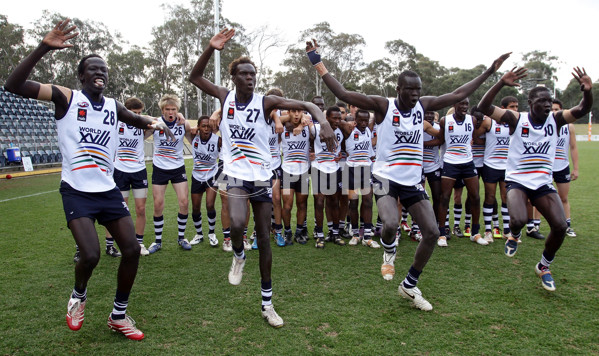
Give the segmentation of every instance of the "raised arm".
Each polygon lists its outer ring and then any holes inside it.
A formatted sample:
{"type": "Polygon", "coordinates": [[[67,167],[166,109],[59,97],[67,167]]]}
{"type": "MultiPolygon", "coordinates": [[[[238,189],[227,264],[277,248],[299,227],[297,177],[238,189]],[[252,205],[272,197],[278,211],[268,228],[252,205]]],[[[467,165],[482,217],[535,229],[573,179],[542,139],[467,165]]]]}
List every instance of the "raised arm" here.
{"type": "Polygon", "coordinates": [[[492,74],[496,72],[505,60],[510,56],[511,52],[502,55],[494,61],[488,69],[480,75],[469,82],[463,85],[451,92],[437,97],[431,96],[421,97],[420,100],[423,106],[426,111],[435,111],[452,105],[463,100],[472,94],[475,90],[479,88],[482,83],[492,74]]]}
{"type": "Polygon", "coordinates": [[[503,75],[498,82],[491,87],[485,94],[477,106],[480,111],[494,120],[498,122],[506,122],[510,127],[510,133],[515,129],[519,115],[518,116],[510,110],[499,108],[491,104],[499,92],[504,86],[508,86],[517,87],[521,85],[516,81],[527,76],[526,71],[528,70],[522,67],[517,69],[515,67],[503,75]]]}
{"type": "Polygon", "coordinates": [[[224,49],[225,44],[235,35],[235,29],[227,29],[225,28],[219,33],[212,37],[204,52],[200,56],[193,68],[189,76],[189,81],[206,93],[217,98],[222,102],[225,98],[228,92],[228,89],[224,87],[218,86],[208,80],[204,76],[204,72],[215,49],[220,50],[224,49]]]}
{"type": "Polygon", "coordinates": [[[311,41],[306,42],[306,51],[309,59],[327,86],[338,99],[345,102],[365,110],[372,110],[377,113],[381,112],[383,116],[387,109],[387,101],[385,98],[378,96],[370,96],[355,92],[346,90],[341,83],[338,82],[328,71],[322,62],[318,45],[315,39],[311,41]]]}
{"type": "Polygon", "coordinates": [[[583,97],[580,103],[576,106],[570,109],[565,110],[557,113],[556,120],[559,120],[559,116],[563,115],[563,117],[567,123],[572,123],[581,118],[590,112],[593,103],[592,90],[592,80],[587,74],[584,68],[575,67],[572,73],[575,79],[579,82],[581,90],[583,93],[583,97]]]}
{"type": "Polygon", "coordinates": [[[54,28],[45,36],[40,44],[25,58],[20,63],[10,74],[4,86],[8,91],[22,96],[28,98],[32,98],[49,101],[54,101],[57,107],[57,111],[66,110],[71,94],[70,89],[49,84],[42,84],[28,79],[34,67],[45,54],[53,50],[68,48],[74,45],[66,42],[78,35],[78,32],[73,32],[77,26],[69,26],[70,19],[66,19],[58,22],[54,28]]]}

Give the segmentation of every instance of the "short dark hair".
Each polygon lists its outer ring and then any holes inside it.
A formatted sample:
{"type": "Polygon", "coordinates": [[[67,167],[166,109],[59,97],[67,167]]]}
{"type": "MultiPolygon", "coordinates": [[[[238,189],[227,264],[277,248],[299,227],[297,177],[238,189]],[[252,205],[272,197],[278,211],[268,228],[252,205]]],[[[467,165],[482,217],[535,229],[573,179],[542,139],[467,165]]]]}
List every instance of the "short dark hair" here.
{"type": "Polygon", "coordinates": [[[337,102],[335,105],[340,108],[346,108],[347,110],[347,105],[343,102],[337,102]]]}
{"type": "Polygon", "coordinates": [[[358,109],[355,114],[355,119],[357,119],[360,114],[364,114],[370,118],[370,112],[366,110],[362,109],[358,109]]]}
{"type": "Polygon", "coordinates": [[[562,104],[561,100],[557,99],[553,99],[552,102],[552,104],[557,104],[559,106],[560,110],[563,109],[563,102],[562,104]]]}
{"type": "Polygon", "coordinates": [[[210,117],[207,115],[203,115],[199,117],[198,122],[198,127],[200,123],[203,120],[208,119],[209,121],[210,117]]]}
{"type": "Polygon", "coordinates": [[[284,95],[283,91],[279,88],[273,88],[269,90],[268,90],[266,94],[264,95],[272,95],[282,97],[284,97],[284,95]]]}
{"type": "Polygon", "coordinates": [[[232,61],[229,65],[229,74],[232,76],[236,74],[238,65],[243,64],[251,64],[254,68],[255,69],[257,68],[253,61],[248,57],[243,56],[236,59],[232,61]]]}
{"type": "Polygon", "coordinates": [[[507,108],[510,103],[514,102],[518,103],[518,99],[515,97],[511,96],[507,96],[503,98],[502,98],[500,102],[501,107],[503,108],[507,108]]]}
{"type": "Polygon", "coordinates": [[[341,109],[337,106],[332,106],[326,109],[326,116],[328,117],[330,113],[334,112],[338,112],[341,113],[340,110],[341,109]]]}
{"type": "Polygon", "coordinates": [[[397,84],[400,85],[401,85],[405,78],[409,77],[416,78],[420,78],[418,74],[415,72],[410,70],[406,70],[399,74],[397,84]]]}
{"type": "Polygon", "coordinates": [[[79,75],[83,74],[84,70],[84,65],[85,61],[91,58],[98,58],[102,60],[104,60],[100,55],[96,54],[89,54],[91,55],[84,56],[80,61],[78,65],[77,70],[79,75]]]}
{"type": "Polygon", "coordinates": [[[138,98],[134,97],[129,97],[124,103],[125,108],[129,109],[127,110],[132,110],[139,109],[143,110],[145,106],[143,102],[138,98]]]}
{"type": "Polygon", "coordinates": [[[537,86],[530,91],[528,96],[528,100],[533,100],[533,98],[537,97],[540,92],[547,92],[551,93],[551,92],[547,87],[541,86],[537,86]]]}
{"type": "Polygon", "coordinates": [[[322,96],[314,96],[311,100],[312,103],[314,100],[315,99],[323,99],[324,102],[324,100],[322,96]]]}

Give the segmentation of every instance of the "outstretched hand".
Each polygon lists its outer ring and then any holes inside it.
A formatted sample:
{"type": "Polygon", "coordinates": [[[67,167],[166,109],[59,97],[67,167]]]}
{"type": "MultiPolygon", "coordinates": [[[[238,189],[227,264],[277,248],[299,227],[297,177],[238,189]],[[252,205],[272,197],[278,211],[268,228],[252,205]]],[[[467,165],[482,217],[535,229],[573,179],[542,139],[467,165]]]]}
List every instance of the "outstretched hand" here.
{"type": "Polygon", "coordinates": [[[328,122],[325,122],[320,124],[320,140],[325,143],[329,152],[335,152],[337,148],[338,143],[335,135],[333,130],[328,122]]]}
{"type": "Polygon", "coordinates": [[[518,70],[515,66],[513,69],[508,72],[507,72],[502,76],[501,80],[505,86],[519,87],[521,85],[515,81],[522,79],[527,76],[527,69],[523,67],[518,68],[518,70]]]}
{"type": "Polygon", "coordinates": [[[159,122],[155,120],[150,124],[148,124],[148,129],[158,130],[165,133],[166,136],[168,141],[175,141],[176,139],[174,135],[171,131],[169,127],[163,122],[159,122]]]}
{"type": "Polygon", "coordinates": [[[306,52],[309,52],[314,50],[318,50],[319,47],[317,43],[316,39],[312,39],[312,41],[307,41],[306,44],[306,52]]]}
{"type": "Polygon", "coordinates": [[[587,75],[586,71],[583,66],[583,68],[576,67],[572,69],[575,71],[571,73],[577,81],[578,81],[580,85],[581,91],[590,91],[592,87],[592,82],[591,78],[587,75]]]}
{"type": "Polygon", "coordinates": [[[491,68],[493,68],[493,72],[496,72],[501,66],[507,58],[509,58],[512,52],[509,52],[502,55],[498,58],[492,63],[491,68]]]}
{"type": "Polygon", "coordinates": [[[307,55],[312,64],[315,65],[321,62],[321,57],[319,51],[319,47],[316,40],[312,38],[312,41],[307,41],[306,44],[306,49],[307,55]]]}
{"type": "Polygon", "coordinates": [[[215,49],[218,50],[222,50],[227,42],[233,37],[235,33],[235,29],[228,29],[226,28],[211,38],[210,42],[210,46],[215,49]]]}
{"type": "Polygon", "coordinates": [[[79,32],[71,33],[76,29],[75,25],[68,27],[70,19],[66,19],[58,22],[56,26],[46,35],[42,41],[42,43],[46,45],[52,49],[62,49],[74,46],[70,43],[65,43],[69,40],[79,35],[79,32]]]}

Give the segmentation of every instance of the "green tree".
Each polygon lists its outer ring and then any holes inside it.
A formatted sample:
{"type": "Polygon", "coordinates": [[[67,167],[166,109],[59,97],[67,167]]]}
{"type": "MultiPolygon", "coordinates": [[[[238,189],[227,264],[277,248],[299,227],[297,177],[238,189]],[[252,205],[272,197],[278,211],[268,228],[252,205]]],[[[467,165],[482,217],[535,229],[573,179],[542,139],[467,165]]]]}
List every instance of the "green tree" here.
{"type": "Polygon", "coordinates": [[[544,85],[553,91],[555,87],[556,76],[555,75],[558,58],[559,57],[550,55],[547,51],[534,51],[524,53],[522,56],[523,66],[528,69],[528,76],[521,81],[522,89],[526,92],[540,84],[544,85]]]}
{"type": "Polygon", "coordinates": [[[396,82],[398,76],[402,71],[409,70],[413,71],[419,74],[422,82],[422,95],[437,95],[442,91],[437,88],[437,81],[441,78],[449,73],[447,69],[439,64],[439,62],[432,60],[425,56],[417,52],[414,46],[400,39],[386,42],[385,48],[392,56],[389,62],[394,71],[389,75],[396,82]]]}
{"type": "Polygon", "coordinates": [[[6,16],[0,14],[0,64],[0,83],[4,83],[10,73],[24,56],[27,48],[23,45],[24,41],[24,29],[18,25],[9,23],[6,16]]]}
{"type": "MultiPolygon", "coordinates": [[[[79,35],[71,40],[73,47],[64,50],[56,51],[52,51],[49,55],[44,57],[36,66],[32,79],[42,82],[49,83],[56,83],[71,88],[75,88],[79,87],[79,81],[77,75],[77,65],[82,57],[91,54],[97,54],[106,59],[110,53],[122,51],[121,45],[122,41],[120,34],[111,32],[103,23],[75,18],[70,21],[77,26],[77,31],[79,35]]],[[[44,10],[40,19],[35,21],[36,27],[29,32],[38,43],[57,22],[67,18],[59,13],[51,13],[46,10],[44,10]]]]}
{"type": "Polygon", "coordinates": [[[282,63],[286,68],[285,72],[275,74],[273,84],[283,89],[287,97],[302,100],[308,100],[317,95],[323,96],[327,105],[332,105],[337,101],[332,93],[323,86],[322,80],[306,57],[305,48],[306,40],[316,39],[319,45],[323,61],[329,72],[337,78],[347,88],[357,88],[359,70],[364,66],[362,49],[365,45],[365,41],[360,35],[343,33],[337,34],[332,30],[328,21],[317,24],[310,28],[300,32],[298,41],[288,47],[286,56],[282,63]]]}
{"type": "MultiPolygon", "coordinates": [[[[559,99],[562,101],[564,109],[571,108],[579,104],[582,98],[582,93],[580,89],[580,85],[576,79],[572,78],[568,85],[559,99]]],[[[591,112],[592,114],[592,119],[593,123],[599,122],[599,81],[593,84],[592,92],[594,100],[591,112]]],[[[576,123],[581,124],[588,123],[588,115],[576,121],[576,123]]]]}
{"type": "Polygon", "coordinates": [[[373,61],[364,67],[359,73],[360,80],[359,91],[368,95],[379,95],[385,97],[392,97],[396,96],[394,81],[396,81],[397,77],[393,78],[393,72],[390,60],[385,58],[373,61]]]}
{"type": "MultiPolygon", "coordinates": [[[[150,66],[155,79],[159,81],[157,97],[165,93],[175,93],[182,98],[183,106],[182,111],[186,117],[196,113],[198,117],[205,112],[210,112],[216,107],[212,98],[203,98],[203,93],[188,82],[188,75],[200,54],[214,34],[213,0],[195,0],[190,2],[190,7],[178,5],[164,7],[168,10],[166,19],[163,24],[153,29],[154,38],[151,43],[150,66]]],[[[230,77],[227,73],[227,64],[237,57],[247,54],[247,40],[242,26],[222,18],[218,21],[225,27],[232,27],[236,29],[236,35],[233,40],[228,43],[226,50],[221,52],[221,64],[220,71],[222,80],[221,85],[230,86],[230,77]]],[[[214,78],[214,61],[210,62],[206,70],[206,78],[214,78]]]]}
{"type": "Polygon", "coordinates": [[[273,50],[285,46],[285,42],[278,32],[267,25],[264,25],[246,35],[249,40],[249,50],[257,67],[256,87],[266,89],[271,87],[273,71],[266,65],[267,58],[268,58],[273,50]]]}
{"type": "Polygon", "coordinates": [[[150,59],[146,54],[147,49],[141,48],[137,46],[133,46],[129,51],[121,53],[117,52],[109,54],[107,61],[110,69],[110,87],[113,96],[122,102],[132,96],[136,96],[145,103],[146,107],[145,112],[158,115],[157,103],[158,99],[155,93],[159,92],[157,88],[157,81],[153,80],[149,80],[150,76],[148,68],[150,59]]]}

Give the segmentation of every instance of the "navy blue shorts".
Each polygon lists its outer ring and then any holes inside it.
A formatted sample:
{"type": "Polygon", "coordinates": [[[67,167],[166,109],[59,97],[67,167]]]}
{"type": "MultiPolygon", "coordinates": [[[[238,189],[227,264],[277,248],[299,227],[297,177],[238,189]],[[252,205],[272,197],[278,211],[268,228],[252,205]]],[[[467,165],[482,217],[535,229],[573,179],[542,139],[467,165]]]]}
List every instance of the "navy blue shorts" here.
{"type": "Polygon", "coordinates": [[[306,172],[300,175],[296,175],[290,174],[284,171],[283,172],[281,183],[281,189],[291,189],[298,193],[305,194],[309,194],[309,189],[310,173],[306,172]]]}
{"type": "Polygon", "coordinates": [[[273,170],[272,169],[273,175],[271,179],[272,180],[281,180],[283,175],[283,171],[280,165],[279,167],[273,170]]]}
{"type": "Polygon", "coordinates": [[[553,178],[556,183],[567,183],[571,182],[570,168],[569,166],[564,169],[560,171],[556,172],[554,170],[553,174],[553,178]]]}
{"type": "Polygon", "coordinates": [[[313,169],[311,173],[312,183],[312,194],[318,194],[331,195],[335,194],[341,190],[342,175],[342,171],[340,169],[335,172],[331,173],[325,173],[317,169],[313,169]]]}
{"type": "Polygon", "coordinates": [[[427,180],[430,182],[440,181],[441,180],[441,176],[442,170],[440,167],[439,169],[431,172],[427,173],[424,174],[427,180]]]}
{"type": "Polygon", "coordinates": [[[251,202],[268,202],[272,203],[272,181],[247,181],[231,177],[227,177],[227,193],[230,189],[237,188],[241,189],[248,193],[248,196],[251,202]]]}
{"type": "Polygon", "coordinates": [[[170,182],[174,184],[176,183],[187,182],[186,170],[184,165],[178,168],[170,170],[165,170],[160,168],[153,165],[152,182],[153,185],[166,185],[170,182]]]}
{"type": "Polygon", "coordinates": [[[147,170],[144,168],[143,170],[133,173],[123,172],[117,169],[114,170],[113,178],[117,186],[120,191],[128,191],[131,189],[144,189],[148,188],[147,170]]]}
{"type": "Polygon", "coordinates": [[[488,183],[496,183],[505,181],[505,170],[498,170],[485,165],[482,169],[481,171],[483,182],[488,183]]]}
{"type": "Polygon", "coordinates": [[[526,195],[533,205],[535,205],[535,200],[549,194],[553,193],[557,194],[555,187],[551,184],[544,185],[536,189],[530,189],[518,183],[511,181],[506,181],[506,188],[507,192],[513,189],[517,189],[525,192],[526,195]]]}
{"type": "MultiPolygon", "coordinates": [[[[207,181],[200,181],[196,179],[192,176],[191,193],[192,194],[202,194],[206,192],[209,188],[213,188],[214,186],[218,184],[217,179],[218,175],[216,175],[212,177],[207,181]]],[[[214,189],[216,191],[218,187],[214,189]]]]}
{"type": "Polygon", "coordinates": [[[388,195],[395,199],[399,199],[403,207],[408,208],[412,205],[422,200],[428,200],[429,198],[423,185],[422,184],[418,184],[411,186],[407,186],[399,184],[393,181],[375,176],[373,176],[373,190],[376,200],[388,195]]]}
{"type": "Polygon", "coordinates": [[[69,222],[75,219],[86,217],[98,222],[103,225],[107,223],[130,215],[128,207],[124,200],[120,190],[116,187],[110,191],[94,193],[82,192],[71,187],[68,183],[62,181],[59,190],[62,196],[64,210],[67,222],[67,227],[69,222]]]}
{"type": "Polygon", "coordinates": [[[473,162],[470,162],[462,164],[453,164],[445,162],[443,166],[442,177],[445,177],[455,179],[456,181],[460,179],[465,179],[473,177],[478,176],[478,172],[473,162]]]}
{"type": "Polygon", "coordinates": [[[357,166],[355,167],[347,166],[347,168],[344,172],[343,179],[344,177],[343,187],[352,190],[356,190],[360,189],[362,190],[367,189],[372,189],[372,181],[371,166],[357,166]],[[347,182],[345,181],[345,177],[347,177],[347,182]],[[345,175],[345,171],[349,172],[345,175]]]}

